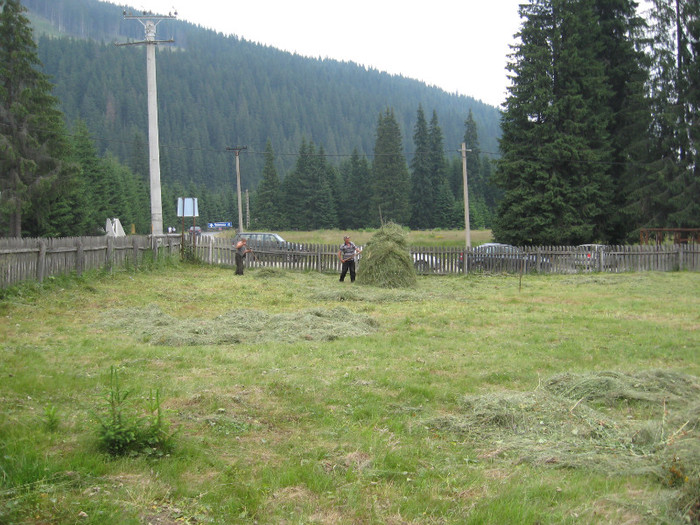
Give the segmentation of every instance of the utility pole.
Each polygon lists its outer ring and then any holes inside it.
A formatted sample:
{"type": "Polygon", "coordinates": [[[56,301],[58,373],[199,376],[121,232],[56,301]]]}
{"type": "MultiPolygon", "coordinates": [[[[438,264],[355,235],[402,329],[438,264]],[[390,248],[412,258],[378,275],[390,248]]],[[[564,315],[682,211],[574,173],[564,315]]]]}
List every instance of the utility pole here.
{"type": "MultiPolygon", "coordinates": [[[[466,247],[468,250],[471,246],[470,225],[469,212],[468,189],[467,160],[467,152],[471,152],[472,150],[466,148],[466,143],[462,143],[461,148],[463,175],[464,208],[466,243],[466,247]]],[[[464,261],[466,265],[466,256],[464,261]]]]}
{"type": "Polygon", "coordinates": [[[236,170],[237,184],[237,193],[238,215],[238,233],[243,233],[243,225],[242,202],[241,187],[240,170],[239,157],[240,151],[247,149],[247,146],[242,146],[240,147],[235,147],[233,148],[229,147],[225,148],[230,151],[234,151],[235,155],[236,170]]]}
{"type": "Polygon", "coordinates": [[[250,225],[250,198],[249,191],[250,190],[246,189],[246,229],[249,229],[250,225]]]}
{"type": "Polygon", "coordinates": [[[149,140],[149,162],[151,209],[151,234],[156,235],[163,235],[163,221],[160,173],[159,140],[157,104],[157,98],[155,46],[160,43],[171,43],[175,40],[165,40],[159,41],[155,39],[157,26],[162,20],[175,18],[177,14],[159,15],[148,13],[137,15],[123,11],[124,19],[137,19],[145,28],[145,41],[120,44],[116,46],[133,45],[146,45],[147,51],[147,82],[148,104],[149,140]]]}

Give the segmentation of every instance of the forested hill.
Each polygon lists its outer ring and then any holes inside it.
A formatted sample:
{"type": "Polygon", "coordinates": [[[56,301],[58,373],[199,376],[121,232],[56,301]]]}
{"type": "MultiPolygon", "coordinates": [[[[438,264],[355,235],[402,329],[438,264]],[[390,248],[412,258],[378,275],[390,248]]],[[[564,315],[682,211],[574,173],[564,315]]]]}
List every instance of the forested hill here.
{"type": "MultiPolygon", "coordinates": [[[[254,188],[261,176],[265,143],[271,140],[282,178],[294,165],[303,138],[314,143],[333,159],[341,160],[355,149],[369,157],[373,151],[378,118],[386,108],[393,108],[402,133],[406,157],[411,160],[417,109],[420,105],[430,117],[435,110],[450,157],[455,156],[465,132],[464,123],[471,109],[477,125],[482,152],[497,152],[500,129],[500,110],[463,95],[451,94],[418,81],[335,60],[307,58],[232,36],[228,36],[179,20],[165,21],[158,26],[158,40],[175,39],[175,43],[158,46],[157,65],[162,181],[202,184],[212,188],[231,183],[233,156],[226,147],[248,146],[240,159],[244,187],[254,188]]],[[[115,47],[113,42],[144,39],[143,28],[137,20],[124,20],[121,7],[94,0],[22,0],[29,13],[39,45],[39,57],[55,85],[54,93],[59,99],[69,124],[79,119],[86,121],[100,151],[111,151],[136,171],[145,175],[147,144],[146,59],[144,46],[115,47]]],[[[456,63],[464,69],[464,75],[479,75],[456,63]]]]}

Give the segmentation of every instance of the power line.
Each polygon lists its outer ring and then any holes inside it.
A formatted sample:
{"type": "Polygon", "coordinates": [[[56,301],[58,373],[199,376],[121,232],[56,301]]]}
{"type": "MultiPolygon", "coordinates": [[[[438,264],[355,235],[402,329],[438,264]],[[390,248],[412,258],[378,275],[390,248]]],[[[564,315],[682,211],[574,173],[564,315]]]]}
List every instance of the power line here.
{"type": "MultiPolygon", "coordinates": [[[[615,161],[580,159],[569,159],[564,162],[583,164],[589,164],[619,166],[647,166],[646,162],[629,160],[630,161],[615,161]]],[[[311,154],[295,152],[274,152],[274,157],[297,157],[304,156],[338,158],[352,158],[355,153],[315,153],[311,154]]],[[[226,153],[226,149],[212,148],[179,146],[168,144],[161,144],[160,148],[167,150],[212,153],[226,153]]],[[[134,144],[134,140],[113,139],[90,135],[91,140],[108,143],[123,144],[134,144]]],[[[371,153],[359,154],[360,157],[372,158],[382,156],[391,156],[402,155],[413,158],[417,156],[419,152],[411,152],[407,154],[395,153],[385,154],[379,154],[371,153]]],[[[484,150],[480,150],[479,154],[502,160],[504,159],[501,153],[484,150]]],[[[530,160],[537,160],[541,158],[534,155],[519,155],[511,159],[515,161],[530,160]]],[[[265,150],[246,149],[246,155],[265,156],[265,150]]],[[[456,152],[452,149],[446,149],[441,152],[445,154],[456,152]]],[[[77,135],[72,132],[66,132],[66,136],[73,137],[77,135]]],[[[421,151],[420,154],[431,154],[435,151],[421,151]]],[[[33,127],[37,131],[49,131],[51,130],[33,127]]],[[[0,125],[9,128],[10,124],[0,123],[0,125]]]]}

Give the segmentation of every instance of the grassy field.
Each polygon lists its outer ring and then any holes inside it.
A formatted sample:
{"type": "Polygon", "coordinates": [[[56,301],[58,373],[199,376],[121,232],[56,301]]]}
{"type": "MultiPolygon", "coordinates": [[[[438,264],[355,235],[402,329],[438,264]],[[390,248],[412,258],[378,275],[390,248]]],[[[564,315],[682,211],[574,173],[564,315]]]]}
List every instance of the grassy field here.
{"type": "Polygon", "coordinates": [[[419,277],[416,289],[388,290],[341,282],[333,275],[250,270],[238,278],[231,269],[175,264],[148,271],[51,280],[44,286],[26,285],[3,295],[0,305],[0,523],[117,523],[124,524],[229,523],[410,524],[505,523],[685,523],[700,520],[700,274],[687,273],[548,276],[506,276],[419,277]],[[112,372],[118,374],[122,392],[131,392],[122,407],[125,414],[152,414],[148,404],[156,389],[175,446],[164,455],[136,453],[114,458],[99,448],[99,421],[109,416],[115,389],[112,372]]]}

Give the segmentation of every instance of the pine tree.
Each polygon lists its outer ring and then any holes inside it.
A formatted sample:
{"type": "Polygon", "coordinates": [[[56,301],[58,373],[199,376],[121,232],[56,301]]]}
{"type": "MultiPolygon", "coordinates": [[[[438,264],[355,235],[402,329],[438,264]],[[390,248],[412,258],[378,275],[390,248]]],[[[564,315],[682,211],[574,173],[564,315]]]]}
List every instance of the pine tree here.
{"type": "Polygon", "coordinates": [[[375,219],[375,225],[392,221],[398,224],[407,224],[410,217],[410,178],[402,148],[401,132],[392,109],[388,109],[378,118],[372,175],[372,215],[375,219]]]}
{"type": "Polygon", "coordinates": [[[636,12],[637,4],[634,0],[597,0],[595,8],[599,20],[601,45],[598,58],[604,65],[611,93],[608,103],[612,114],[608,127],[611,151],[611,165],[609,169],[613,194],[609,209],[604,211],[598,225],[599,237],[613,243],[623,243],[629,232],[635,229],[638,218],[629,205],[631,192],[639,186],[649,150],[650,105],[646,94],[649,60],[643,49],[645,22],[636,12]]]}
{"type": "Polygon", "coordinates": [[[282,182],[282,196],[284,218],[287,229],[296,230],[311,230],[314,187],[314,166],[315,146],[311,143],[307,143],[306,139],[302,139],[295,168],[282,182]]]}
{"type": "Polygon", "coordinates": [[[593,9],[593,0],[535,0],[521,7],[521,17],[525,19],[519,35],[521,39],[509,68],[514,77],[502,122],[503,134],[501,142],[503,157],[498,166],[497,181],[504,191],[493,233],[498,240],[514,244],[575,244],[591,241],[601,234],[599,227],[612,199],[613,188],[609,174],[611,148],[608,135],[611,113],[609,104],[610,92],[603,63],[597,58],[601,55],[598,20],[593,9]]]}
{"type": "Polygon", "coordinates": [[[262,179],[257,189],[253,203],[254,222],[259,228],[276,230],[282,227],[282,221],[280,209],[281,207],[280,183],[275,166],[274,154],[271,142],[268,140],[265,150],[265,162],[263,170],[262,179]]]}
{"type": "Polygon", "coordinates": [[[354,229],[369,227],[371,223],[370,217],[371,207],[371,165],[366,157],[361,157],[356,147],[352,153],[350,159],[342,165],[343,177],[343,184],[341,188],[341,196],[338,202],[338,210],[341,228],[354,229]]]}
{"type": "Polygon", "coordinates": [[[428,126],[422,106],[419,105],[413,138],[415,151],[411,164],[411,214],[409,222],[409,226],[414,229],[430,229],[434,224],[435,188],[431,173],[431,147],[428,126]]]}
{"type": "MultiPolygon", "coordinates": [[[[465,122],[464,142],[467,150],[466,158],[468,171],[469,200],[470,208],[470,224],[476,229],[491,228],[495,215],[496,206],[499,199],[499,192],[492,182],[491,177],[491,161],[487,158],[481,156],[481,150],[478,135],[478,128],[471,109],[465,122]]],[[[460,164],[460,183],[462,180],[462,173],[460,164]]]]}
{"type": "Polygon", "coordinates": [[[430,227],[446,227],[446,217],[449,215],[447,206],[451,208],[453,201],[449,197],[446,191],[449,187],[447,179],[447,169],[448,165],[444,151],[444,139],[442,131],[439,124],[437,113],[434,109],[433,112],[428,132],[429,152],[428,156],[430,179],[431,185],[433,189],[433,201],[430,227]]]}
{"type": "Polygon", "coordinates": [[[654,24],[652,34],[652,56],[653,64],[650,85],[653,110],[652,145],[652,163],[645,182],[635,196],[646,226],[669,227],[700,227],[700,207],[698,196],[700,192],[700,169],[698,165],[700,98],[698,84],[699,77],[700,33],[700,7],[697,2],[678,0],[653,0],[652,17],[654,24]]]}
{"type": "Polygon", "coordinates": [[[478,200],[479,197],[483,197],[485,193],[485,186],[481,172],[480,149],[477,125],[474,119],[472,110],[470,110],[464,124],[465,128],[464,138],[463,140],[467,150],[466,157],[468,176],[469,195],[470,205],[478,200]]]}
{"type": "Polygon", "coordinates": [[[312,192],[309,199],[310,223],[309,229],[327,229],[336,227],[338,220],[332,186],[332,181],[335,176],[334,170],[327,162],[324,148],[320,147],[317,155],[312,158],[310,177],[312,192]]]}
{"type": "Polygon", "coordinates": [[[67,170],[62,173],[61,156],[67,154],[67,143],[63,126],[62,115],[58,109],[58,101],[51,93],[52,87],[46,75],[39,70],[40,64],[29,21],[23,14],[25,9],[18,0],[4,0],[0,14],[0,209],[9,218],[7,231],[10,236],[21,237],[24,229],[33,234],[40,234],[43,210],[38,206],[45,201],[44,197],[61,185],[60,177],[69,177],[67,170]],[[24,216],[28,219],[28,224],[23,224],[24,216]]]}

